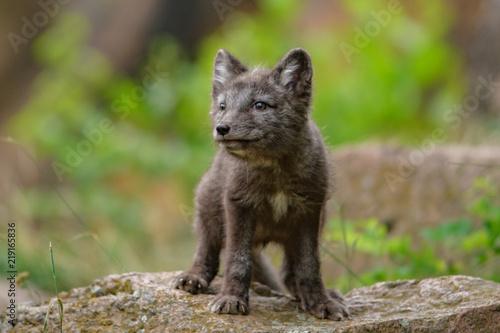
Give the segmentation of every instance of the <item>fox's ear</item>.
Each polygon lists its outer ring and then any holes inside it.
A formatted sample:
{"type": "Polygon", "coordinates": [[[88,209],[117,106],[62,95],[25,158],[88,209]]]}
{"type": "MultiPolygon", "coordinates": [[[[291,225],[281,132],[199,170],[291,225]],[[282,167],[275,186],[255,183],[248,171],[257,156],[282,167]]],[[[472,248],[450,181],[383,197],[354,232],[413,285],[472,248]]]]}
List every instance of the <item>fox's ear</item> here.
{"type": "Polygon", "coordinates": [[[217,52],[214,63],[213,78],[213,85],[212,96],[214,96],[221,90],[225,83],[238,75],[248,71],[248,68],[244,65],[235,57],[225,50],[222,49],[217,52]]]}
{"type": "Polygon", "coordinates": [[[300,95],[305,92],[310,93],[312,88],[312,73],[313,73],[310,55],[303,48],[295,48],[288,52],[278,63],[273,70],[276,81],[296,94],[300,95]]]}

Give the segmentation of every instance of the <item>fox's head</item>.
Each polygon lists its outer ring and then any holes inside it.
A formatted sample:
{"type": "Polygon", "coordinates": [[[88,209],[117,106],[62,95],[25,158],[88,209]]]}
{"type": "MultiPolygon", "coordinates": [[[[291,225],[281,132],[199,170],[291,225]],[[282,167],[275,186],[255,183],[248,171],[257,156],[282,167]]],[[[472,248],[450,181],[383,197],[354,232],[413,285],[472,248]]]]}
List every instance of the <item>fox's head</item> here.
{"type": "Polygon", "coordinates": [[[215,58],[213,77],[212,102],[211,110],[214,140],[224,149],[231,154],[246,159],[278,159],[287,155],[293,154],[304,131],[309,117],[309,109],[312,92],[312,67],[309,54],[300,48],[290,50],[272,69],[258,69],[250,70],[226,50],[219,50],[215,58]]]}

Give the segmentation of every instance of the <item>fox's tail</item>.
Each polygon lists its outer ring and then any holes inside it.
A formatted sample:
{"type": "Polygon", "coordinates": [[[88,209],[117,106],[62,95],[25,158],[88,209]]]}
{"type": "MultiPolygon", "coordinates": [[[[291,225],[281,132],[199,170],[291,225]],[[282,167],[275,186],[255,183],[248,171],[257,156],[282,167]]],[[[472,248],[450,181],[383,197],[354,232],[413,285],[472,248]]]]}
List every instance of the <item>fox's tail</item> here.
{"type": "Polygon", "coordinates": [[[275,291],[283,294],[285,290],[275,269],[272,265],[267,255],[260,250],[254,250],[253,257],[252,280],[260,283],[267,286],[271,289],[275,291]]]}

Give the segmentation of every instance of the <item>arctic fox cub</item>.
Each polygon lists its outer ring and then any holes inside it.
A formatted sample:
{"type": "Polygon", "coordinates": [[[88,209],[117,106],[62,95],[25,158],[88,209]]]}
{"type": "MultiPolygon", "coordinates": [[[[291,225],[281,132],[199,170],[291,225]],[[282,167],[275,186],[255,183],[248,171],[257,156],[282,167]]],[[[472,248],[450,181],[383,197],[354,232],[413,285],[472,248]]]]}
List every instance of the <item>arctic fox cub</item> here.
{"type": "Polygon", "coordinates": [[[320,232],[325,219],[325,202],[328,198],[330,178],[325,147],[320,132],[310,116],[313,71],[309,54],[303,49],[297,48],[290,51],[271,69],[250,70],[226,50],[218,50],[214,65],[211,113],[213,123],[213,137],[219,148],[211,167],[201,180],[196,192],[195,228],[199,240],[193,265],[190,270],[177,277],[174,286],[194,294],[204,291],[218,272],[221,249],[225,249],[225,269],[222,289],[211,303],[211,310],[216,313],[249,314],[249,300],[248,293],[251,277],[275,290],[280,290],[281,284],[270,269],[269,265],[259,252],[263,245],[273,241],[283,246],[284,254],[281,275],[283,284],[304,309],[319,318],[339,320],[349,315],[340,292],[326,291],[321,278],[318,248],[320,232]]]}

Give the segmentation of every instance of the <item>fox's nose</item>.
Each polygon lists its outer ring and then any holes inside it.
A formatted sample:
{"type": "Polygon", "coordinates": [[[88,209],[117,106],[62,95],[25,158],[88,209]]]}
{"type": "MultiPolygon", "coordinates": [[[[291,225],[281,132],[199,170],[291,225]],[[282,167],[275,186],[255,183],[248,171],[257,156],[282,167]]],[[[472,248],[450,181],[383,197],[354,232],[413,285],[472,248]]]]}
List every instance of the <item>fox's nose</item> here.
{"type": "Polygon", "coordinates": [[[216,130],[218,134],[223,136],[229,133],[230,129],[230,126],[226,124],[220,124],[216,126],[216,130]]]}

